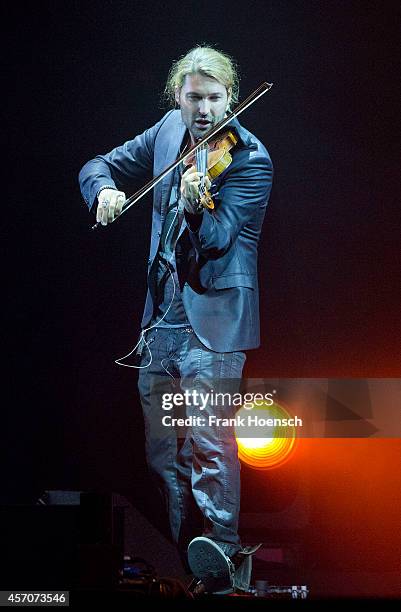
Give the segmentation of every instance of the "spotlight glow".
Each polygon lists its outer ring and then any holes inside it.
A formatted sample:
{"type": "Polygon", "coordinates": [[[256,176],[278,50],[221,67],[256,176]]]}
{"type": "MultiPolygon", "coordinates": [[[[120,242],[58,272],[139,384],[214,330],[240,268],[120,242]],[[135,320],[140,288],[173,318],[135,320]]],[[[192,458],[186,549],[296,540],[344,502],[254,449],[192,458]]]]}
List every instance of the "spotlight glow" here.
{"type": "MultiPolygon", "coordinates": [[[[264,470],[276,468],[282,465],[289,460],[295,449],[298,440],[295,434],[295,426],[290,426],[280,427],[276,425],[274,426],[255,426],[254,428],[248,427],[247,429],[249,437],[243,437],[244,429],[240,427],[235,428],[236,436],[238,447],[238,455],[240,460],[255,469],[264,470]],[[265,433],[265,437],[260,437],[260,433],[265,433]]],[[[270,405],[263,403],[260,405],[253,405],[251,410],[242,408],[236,414],[246,420],[250,417],[257,418],[258,422],[262,422],[273,419],[289,419],[292,417],[285,408],[277,403],[270,405]]]]}

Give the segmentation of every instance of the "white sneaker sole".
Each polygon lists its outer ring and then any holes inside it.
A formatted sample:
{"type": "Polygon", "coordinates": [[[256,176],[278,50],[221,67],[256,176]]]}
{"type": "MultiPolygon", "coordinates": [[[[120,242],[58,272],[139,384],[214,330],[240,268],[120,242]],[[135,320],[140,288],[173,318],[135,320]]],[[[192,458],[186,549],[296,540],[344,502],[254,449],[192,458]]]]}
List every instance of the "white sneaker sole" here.
{"type": "Polygon", "coordinates": [[[218,545],[208,538],[204,537],[197,537],[191,541],[188,547],[188,562],[192,572],[198,578],[204,582],[208,591],[222,594],[232,592],[232,571],[231,562],[218,545]]]}

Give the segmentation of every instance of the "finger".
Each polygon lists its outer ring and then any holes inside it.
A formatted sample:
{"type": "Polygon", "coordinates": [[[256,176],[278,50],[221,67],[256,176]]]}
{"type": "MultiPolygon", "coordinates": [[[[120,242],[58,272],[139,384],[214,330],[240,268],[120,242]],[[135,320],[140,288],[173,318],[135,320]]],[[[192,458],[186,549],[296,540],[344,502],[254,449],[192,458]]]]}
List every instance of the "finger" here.
{"type": "Polygon", "coordinates": [[[185,190],[183,191],[187,191],[192,187],[190,187],[193,183],[197,185],[199,184],[201,179],[201,175],[198,173],[189,176],[182,180],[181,185],[181,187],[185,190]]]}
{"type": "Polygon", "coordinates": [[[119,193],[116,198],[116,200],[115,215],[117,216],[122,213],[121,212],[123,207],[124,201],[125,203],[126,198],[124,193],[119,193]]]}
{"type": "Polygon", "coordinates": [[[193,176],[190,180],[189,177],[183,184],[183,189],[184,195],[187,194],[197,193],[199,189],[200,179],[201,178],[197,176],[193,176]]]}
{"type": "Polygon", "coordinates": [[[190,193],[190,199],[194,200],[198,198],[199,196],[199,189],[198,185],[191,184],[190,193]]]}
{"type": "Polygon", "coordinates": [[[200,180],[195,180],[197,181],[193,181],[188,184],[190,190],[193,191],[198,191],[200,187],[200,180]]]}
{"type": "Polygon", "coordinates": [[[183,193],[184,195],[184,197],[191,199],[194,197],[196,198],[199,192],[199,186],[195,184],[189,184],[183,193]]]}
{"type": "Polygon", "coordinates": [[[187,179],[187,178],[192,176],[193,175],[203,176],[204,173],[200,172],[197,171],[195,166],[192,166],[190,169],[185,172],[182,176],[183,179],[187,179]]]}
{"type": "Polygon", "coordinates": [[[100,221],[102,225],[107,225],[108,209],[109,204],[109,200],[105,199],[101,201],[101,216],[100,221]]]}
{"type": "Polygon", "coordinates": [[[194,165],[192,165],[184,172],[182,176],[185,177],[192,173],[196,172],[196,166],[194,165]]]}
{"type": "Polygon", "coordinates": [[[110,224],[114,219],[114,214],[116,202],[116,198],[113,193],[113,196],[111,196],[110,201],[108,208],[107,220],[110,224]]]}
{"type": "Polygon", "coordinates": [[[187,178],[186,181],[186,183],[190,184],[195,183],[195,184],[199,184],[203,175],[200,174],[199,176],[198,174],[187,178]]]}

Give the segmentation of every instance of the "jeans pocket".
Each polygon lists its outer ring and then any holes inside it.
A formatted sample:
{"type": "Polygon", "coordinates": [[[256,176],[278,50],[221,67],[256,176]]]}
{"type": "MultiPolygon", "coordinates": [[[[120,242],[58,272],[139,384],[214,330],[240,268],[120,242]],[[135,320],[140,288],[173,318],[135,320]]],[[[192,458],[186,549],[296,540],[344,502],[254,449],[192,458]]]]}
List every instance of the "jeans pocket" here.
{"type": "Polygon", "coordinates": [[[236,351],[231,354],[231,375],[237,378],[241,378],[243,369],[246,359],[246,354],[240,351],[236,351]]]}

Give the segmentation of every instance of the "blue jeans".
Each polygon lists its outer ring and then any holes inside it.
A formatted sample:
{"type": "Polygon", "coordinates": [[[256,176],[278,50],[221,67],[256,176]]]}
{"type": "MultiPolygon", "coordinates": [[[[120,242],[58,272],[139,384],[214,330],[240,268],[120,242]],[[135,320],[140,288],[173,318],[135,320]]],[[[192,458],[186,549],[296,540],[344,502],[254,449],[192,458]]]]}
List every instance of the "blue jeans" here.
{"type": "MultiPolygon", "coordinates": [[[[231,406],[212,406],[210,401],[201,411],[199,406],[190,401],[185,402],[180,417],[202,417],[204,422],[200,425],[195,420],[180,434],[175,427],[161,427],[161,418],[173,414],[162,409],[161,392],[179,393],[196,391],[203,394],[230,390],[232,394],[239,392],[240,381],[246,357],[243,352],[220,353],[209,350],[197,338],[191,327],[181,328],[157,328],[147,331],[146,338],[153,358],[150,366],[139,371],[139,389],[145,423],[147,463],[166,504],[173,539],[182,554],[193,537],[203,535],[224,544],[229,556],[241,549],[238,528],[240,497],[240,466],[233,426],[224,426],[209,422],[210,414],[225,418],[234,417],[236,408],[231,406]]],[[[150,362],[149,350],[145,347],[142,352],[141,367],[150,362]]]]}

